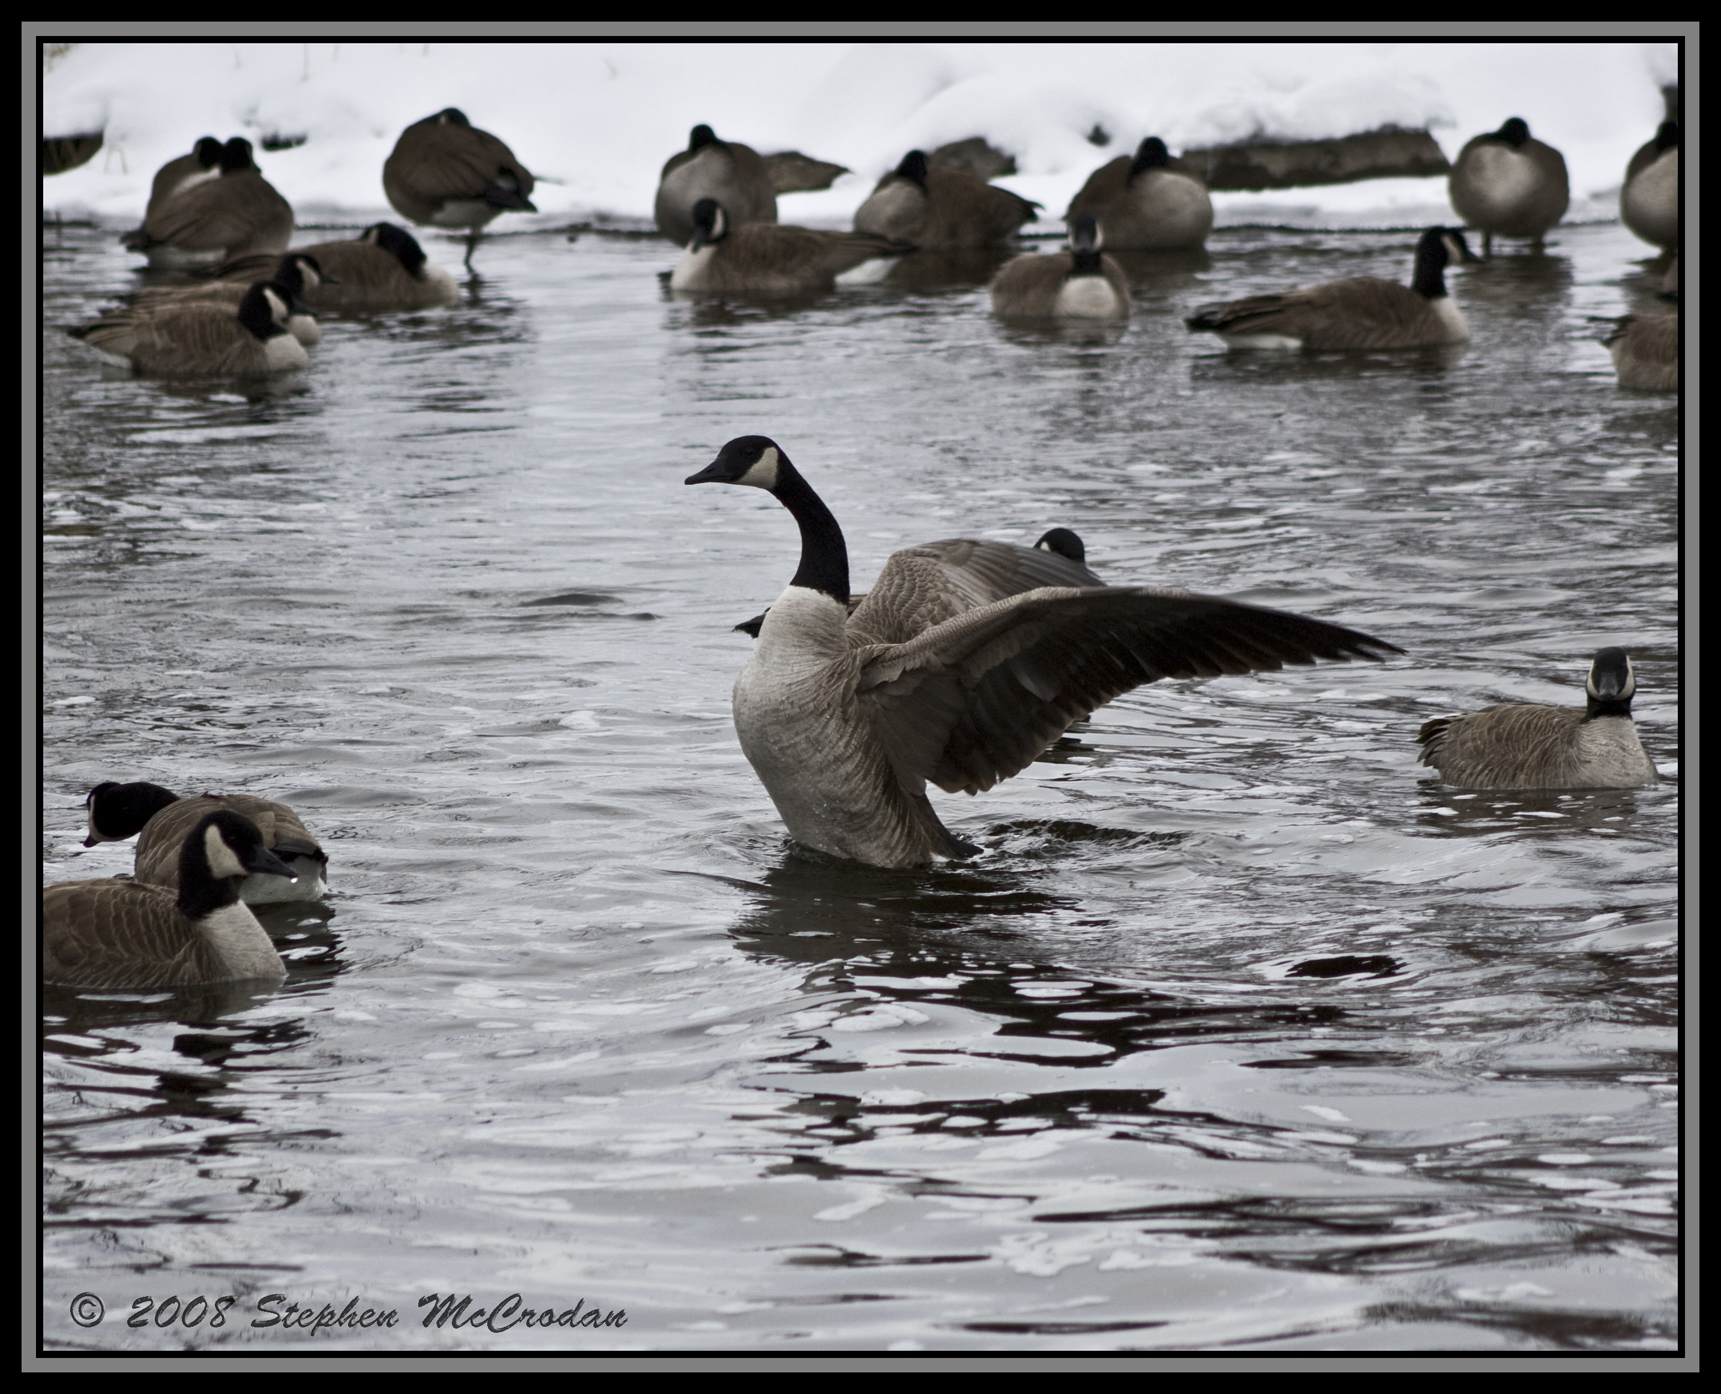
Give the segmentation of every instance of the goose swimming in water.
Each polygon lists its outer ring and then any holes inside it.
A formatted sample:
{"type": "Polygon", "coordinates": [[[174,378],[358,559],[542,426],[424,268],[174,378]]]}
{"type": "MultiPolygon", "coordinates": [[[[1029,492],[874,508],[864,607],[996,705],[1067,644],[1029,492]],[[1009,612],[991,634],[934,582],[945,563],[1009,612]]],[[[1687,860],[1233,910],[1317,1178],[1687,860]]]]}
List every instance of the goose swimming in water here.
{"type": "Polygon", "coordinates": [[[173,267],[208,266],[248,252],[285,252],[294,228],[293,209],[256,168],[251,143],[235,136],[222,147],[219,177],[186,181],[149,211],[142,226],[121,238],[126,248],[147,252],[151,265],[173,267]]]}
{"type": "Polygon", "coordinates": [[[1148,587],[1108,587],[1060,551],[969,540],[940,541],[896,552],[851,615],[847,549],[837,521],[777,444],[763,435],[733,439],[688,484],[718,482],[763,488],[790,510],[802,534],[800,568],[764,617],[758,644],[734,685],[733,716],[742,748],[796,841],[830,854],[881,867],[910,867],[973,854],[977,849],[942,826],[924,791],[928,779],[950,792],[979,792],[1020,771],[1086,712],[1139,685],[1157,680],[1276,670],[1285,664],[1379,656],[1395,646],[1338,625],[1216,597],[1148,587]]]}
{"type": "Polygon", "coordinates": [[[1436,769],[1445,784],[1461,787],[1495,789],[1631,788],[1658,782],[1660,776],[1639,739],[1630,711],[1636,684],[1632,664],[1623,649],[1609,647],[1596,653],[1586,684],[1586,707],[1582,710],[1536,704],[1503,704],[1465,715],[1436,718],[1423,724],[1416,739],[1424,747],[1420,762],[1436,769]]]}
{"type": "Polygon", "coordinates": [[[1070,250],[1050,254],[1028,253],[1015,257],[999,269],[988,287],[994,312],[1004,317],[1053,317],[1091,319],[1118,319],[1128,317],[1130,305],[1127,280],[1115,261],[1101,252],[1101,233],[1093,217],[1081,213],[1070,224],[1070,250]]]}
{"type": "Polygon", "coordinates": [[[912,249],[884,238],[860,233],[822,231],[774,223],[748,223],[732,225],[724,208],[715,199],[703,198],[694,206],[694,232],[683,255],[671,273],[670,286],[675,290],[793,297],[819,295],[833,290],[839,278],[871,279],[861,268],[875,262],[881,275],[890,265],[885,259],[900,257],[912,249]]]}
{"type": "MultiPolygon", "coordinates": [[[[386,222],[370,225],[355,239],[315,244],[297,249],[292,255],[313,257],[322,273],[319,282],[302,292],[306,303],[317,312],[355,314],[422,309],[450,304],[459,299],[460,291],[449,271],[429,264],[421,245],[404,229],[386,222]]],[[[267,274],[270,265],[266,258],[249,257],[232,261],[219,268],[215,274],[224,281],[255,280],[259,272],[267,274]]]]}
{"type": "Polygon", "coordinates": [[[240,886],[241,898],[250,905],[317,899],[326,893],[327,854],[294,811],[282,803],[247,795],[205,795],[181,798],[162,786],[144,782],[125,783],[103,782],[86,796],[88,834],[85,847],[139,836],[133,865],[136,881],[177,890],[181,848],[187,835],[210,813],[226,810],[243,815],[258,829],[266,847],[290,867],[292,880],[280,874],[253,874],[240,886]]]}
{"type": "Polygon", "coordinates": [[[930,165],[924,151],[912,150],[878,185],[855,213],[853,225],[857,232],[874,234],[923,249],[970,249],[1008,244],[1022,225],[1033,220],[1039,205],[958,168],[930,165]]]}
{"type": "Polygon", "coordinates": [[[292,870],[264,846],[261,834],[249,818],[227,809],[206,814],[189,831],[178,854],[177,891],[115,878],[62,883],[45,887],[42,894],[42,976],[44,983],[91,989],[155,990],[241,980],[281,980],[285,967],[266,931],[240,899],[239,886],[247,876],[260,873],[291,877],[292,870]]]}
{"type": "Polygon", "coordinates": [[[1217,333],[1230,348],[1328,351],[1397,349],[1464,341],[1470,336],[1466,321],[1446,289],[1443,271],[1451,261],[1474,261],[1460,230],[1431,226],[1418,241],[1411,287],[1376,277],[1356,277],[1289,292],[1261,295],[1203,306],[1184,322],[1190,330],[1217,333]]]}
{"type": "Polygon", "coordinates": [[[252,282],[267,281],[286,290],[290,296],[286,329],[307,349],[321,343],[322,330],[305,296],[317,294],[321,286],[335,281],[306,250],[281,255],[261,254],[241,259],[254,272],[242,281],[223,279],[201,285],[145,288],[129,297],[127,304],[138,309],[154,309],[165,306],[205,303],[224,307],[237,314],[252,282]]]}
{"type": "Polygon", "coordinates": [[[227,305],[205,301],[131,306],[115,310],[94,323],[67,331],[113,361],[138,372],[167,376],[266,375],[303,367],[310,361],[304,347],[288,330],[293,296],[284,286],[260,282],[245,291],[236,312],[227,305]]]}

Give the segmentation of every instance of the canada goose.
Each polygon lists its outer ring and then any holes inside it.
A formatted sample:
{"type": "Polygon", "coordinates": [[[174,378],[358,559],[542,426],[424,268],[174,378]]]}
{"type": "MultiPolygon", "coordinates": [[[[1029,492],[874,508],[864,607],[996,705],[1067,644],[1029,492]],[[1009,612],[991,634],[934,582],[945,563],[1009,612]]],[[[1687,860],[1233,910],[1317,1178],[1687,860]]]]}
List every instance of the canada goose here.
{"type": "MultiPolygon", "coordinates": [[[[1085,570],[1085,546],[1079,536],[1070,529],[1058,527],[1048,530],[1033,546],[1038,550],[1055,553],[1072,561],[1084,569],[1081,577],[1064,576],[1064,583],[1097,586],[1106,584],[1099,577],[1085,570]]],[[[755,639],[759,637],[766,611],[734,626],[732,631],[746,633],[755,639]]],[[[867,592],[850,594],[848,609],[851,616],[867,598],[867,592]]]]}
{"type": "Polygon", "coordinates": [[[1509,118],[1498,131],[1480,135],[1467,142],[1453,163],[1449,177],[1449,196],[1453,207],[1467,225],[1483,230],[1483,257],[1491,255],[1491,236],[1531,239],[1536,250],[1541,251],[1545,232],[1559,222],[1569,205],[1569,186],[1565,163],[1558,150],[1530,137],[1528,126],[1521,118],[1509,118]]]}
{"type": "Polygon", "coordinates": [[[1658,392],[1678,391],[1680,386],[1679,347],[1680,315],[1673,313],[1658,315],[1626,315],[1616,320],[1614,329],[1604,340],[1614,361],[1619,387],[1658,392]]]}
{"type": "Polygon", "coordinates": [[[236,313],[225,305],[205,301],[122,308],[89,325],[67,331],[107,356],[138,372],[168,376],[262,375],[302,368],[309,360],[305,349],[287,329],[292,297],[285,287],[261,282],[246,290],[236,313]]]}
{"type": "Polygon", "coordinates": [[[911,150],[892,173],[887,173],[853,216],[855,231],[886,237],[923,249],[979,248],[1007,243],[1023,224],[1032,220],[1039,205],[991,184],[966,171],[946,166],[930,166],[923,151],[911,150]]]}
{"type": "Polygon", "coordinates": [[[734,225],[778,222],[774,183],[765,161],[748,145],[718,140],[710,127],[702,124],[693,127],[687,149],[676,153],[663,166],[654,207],[657,230],[681,247],[687,245],[693,234],[693,208],[702,198],[712,198],[722,205],[734,225]]]}
{"type": "Polygon", "coordinates": [[[978,792],[1021,770],[1083,713],[1140,684],[1164,677],[1212,676],[1397,650],[1391,645],[1333,624],[1214,597],[1153,588],[1096,586],[1091,572],[1056,551],[969,540],[940,541],[894,553],[851,616],[847,551],[839,524],[776,443],[760,435],[728,441],[715,460],[685,483],[723,482],[766,489],[793,514],[803,538],[799,569],[765,616],[757,646],[736,681],[732,708],[740,743],[795,840],[828,853],[883,867],[909,867],[978,850],[943,827],[923,790],[928,778],[947,791],[978,792]]]}
{"type": "Polygon", "coordinates": [[[1161,138],[1143,139],[1134,157],[1119,156],[1093,172],[1069,206],[1065,216],[1067,223],[1086,213],[1098,221],[1108,245],[1116,249],[1166,251],[1202,248],[1214,221],[1213,207],[1206,186],[1197,178],[1169,167],[1170,155],[1161,138]]]}
{"type": "Polygon", "coordinates": [[[1003,316],[1111,319],[1128,317],[1130,303],[1126,278],[1114,260],[1101,252],[1102,238],[1092,215],[1078,214],[1070,224],[1070,250],[1051,254],[1028,253],[1015,257],[999,269],[989,286],[993,310],[1003,316]]]}
{"type": "Polygon", "coordinates": [[[169,161],[155,174],[145,214],[146,221],[167,198],[191,186],[221,176],[220,162],[223,143],[210,136],[203,136],[195,143],[192,153],[169,161]]]}
{"type": "Polygon", "coordinates": [[[1680,131],[1678,123],[1666,120],[1659,128],[1655,138],[1638,149],[1629,162],[1620,199],[1621,217],[1627,228],[1644,241],[1668,249],[1677,248],[1680,241],[1679,214],[1680,131]]]}
{"type": "Polygon", "coordinates": [[[189,831],[179,851],[177,891],[115,878],[61,883],[45,887],[42,896],[42,970],[45,983],[93,989],[160,989],[248,979],[282,979],[286,969],[268,934],[240,898],[239,885],[249,874],[264,873],[291,877],[293,870],[266,848],[254,822],[229,809],[206,814],[189,831]]]}
{"type": "Polygon", "coordinates": [[[246,264],[256,263],[255,272],[244,283],[223,280],[199,285],[145,288],[128,297],[128,304],[143,310],[178,304],[207,303],[222,306],[237,314],[251,283],[265,279],[290,293],[287,329],[306,349],[321,343],[322,331],[305,296],[316,292],[325,280],[333,280],[305,250],[281,255],[270,253],[244,258],[246,264]]]}
{"type": "Polygon", "coordinates": [[[530,198],[536,180],[499,138],[472,126],[463,112],[451,107],[407,127],[383,166],[383,187],[389,202],[400,213],[418,224],[469,231],[467,265],[480,230],[504,210],[537,211],[530,198]]]}
{"type": "Polygon", "coordinates": [[[1445,288],[1443,270],[1453,260],[1474,261],[1460,230],[1431,226],[1419,238],[1411,287],[1374,277],[1349,278],[1304,289],[1206,305],[1185,321],[1189,330],[1218,333],[1230,348],[1305,350],[1385,350],[1464,341],[1470,335],[1465,320],[1445,288]]]}
{"type": "Polygon", "coordinates": [[[670,277],[670,286],[679,291],[738,292],[778,296],[815,295],[832,290],[837,278],[875,259],[903,255],[910,249],[885,238],[858,233],[828,232],[772,223],[747,223],[732,227],[723,206],[705,197],[694,206],[692,238],[670,277]]]}
{"type": "MultiPolygon", "coordinates": [[[[419,242],[403,229],[387,222],[368,226],[357,239],[315,244],[299,249],[292,255],[314,257],[322,279],[302,293],[307,305],[322,313],[360,313],[424,309],[455,302],[461,293],[454,279],[445,269],[429,264],[419,242]]],[[[268,258],[248,257],[224,264],[215,274],[224,280],[244,281],[269,272],[268,258]]]]}
{"type": "Polygon", "coordinates": [[[221,177],[192,183],[168,197],[148,214],[142,226],[121,239],[128,249],[147,252],[152,265],[181,267],[212,264],[249,252],[284,252],[292,235],[295,215],[286,200],[265,180],[253,161],[251,143],[237,136],[224,144],[220,159],[221,177]]]}
{"type": "Polygon", "coordinates": [[[1461,787],[1504,789],[1617,788],[1656,783],[1660,777],[1639,739],[1629,711],[1636,684],[1632,665],[1624,650],[1612,647],[1597,651],[1587,681],[1585,710],[1534,704],[1502,704],[1461,716],[1437,718],[1422,724],[1416,740],[1424,747],[1420,762],[1436,769],[1444,783],[1461,787]]]}
{"type": "Polygon", "coordinates": [[[85,847],[139,836],[133,864],[137,881],[176,890],[178,883],[179,849],[189,832],[209,814],[225,809],[242,815],[257,826],[265,846],[290,866],[295,880],[283,880],[280,874],[249,876],[241,887],[241,897],[248,905],[319,899],[326,891],[326,854],[295,812],[284,804],[248,795],[213,795],[180,797],[161,786],[146,782],[120,783],[104,782],[94,787],[86,798],[88,832],[85,847]]]}

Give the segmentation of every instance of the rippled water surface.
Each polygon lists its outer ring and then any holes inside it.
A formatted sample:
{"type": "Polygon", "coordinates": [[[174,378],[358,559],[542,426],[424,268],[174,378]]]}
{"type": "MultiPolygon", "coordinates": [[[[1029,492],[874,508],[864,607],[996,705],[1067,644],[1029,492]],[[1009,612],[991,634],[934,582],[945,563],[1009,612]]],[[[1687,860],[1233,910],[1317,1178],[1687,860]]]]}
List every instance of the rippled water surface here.
{"type": "Polygon", "coordinates": [[[799,306],[675,301],[658,279],[676,253],[658,240],[544,232],[490,239],[456,308],[328,324],[308,370],[266,388],[126,379],[60,333],[139,281],[109,230],[67,229],[45,251],[43,871],[50,882],[128,872],[131,843],[83,850],[82,795],[103,778],[256,793],[291,802],[331,851],[328,905],[264,910],[291,974],[274,994],[45,994],[45,1337],[52,1348],[1668,1350],[1677,1328],[1678,403],[1619,390],[1589,318],[1649,304],[1641,246],[1618,226],[1564,228],[1548,256],[1509,255],[1450,277],[1473,342],[1392,356],[1227,356],[1179,323],[1199,302],[1361,273],[1407,278],[1415,234],[1221,230],[1202,261],[1132,265],[1138,304],[1126,331],[1048,332],[994,321],[973,267],[939,267],[799,306]],[[795,568],[794,521],[763,493],[681,486],[735,434],[775,436],[844,524],[859,590],[895,547],[956,535],[1029,542],[1056,523],[1076,528],[1102,577],[1211,590],[1340,620],[1402,645],[1396,660],[1141,688],[1100,712],[1024,774],[975,799],[933,793],[945,822],[986,849],[967,865],[878,872],[796,851],[735,742],[728,692],[752,642],[730,628],[770,603],[795,568]],[[1421,720],[1502,700],[1579,704],[1589,655],[1616,642],[1637,662],[1639,730],[1667,780],[1649,790],[1507,795],[1443,791],[1416,761],[1421,720]],[[626,1311],[603,1330],[425,1330],[420,1297],[457,1292],[486,1307],[516,1291],[530,1309],[626,1311]],[[389,1334],[251,1328],[267,1295],[400,1311],[389,1334]],[[238,1296],[224,1327],[124,1323],[134,1298],[238,1296]],[[77,1293],[106,1304],[101,1326],[73,1324],[77,1293]]]}

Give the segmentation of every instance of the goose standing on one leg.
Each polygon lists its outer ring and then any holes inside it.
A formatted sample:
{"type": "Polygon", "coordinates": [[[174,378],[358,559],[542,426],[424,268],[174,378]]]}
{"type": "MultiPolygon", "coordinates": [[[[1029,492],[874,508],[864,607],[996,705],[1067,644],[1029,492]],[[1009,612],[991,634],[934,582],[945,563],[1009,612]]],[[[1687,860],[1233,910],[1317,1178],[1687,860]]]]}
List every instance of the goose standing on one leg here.
{"type": "Polygon", "coordinates": [[[1569,206],[1569,184],[1565,163],[1559,151],[1531,137],[1526,122],[1516,117],[1508,119],[1498,131],[1476,136],[1463,147],[1449,174],[1449,196],[1453,207],[1466,224],[1482,230],[1484,258],[1490,256],[1493,235],[1531,240],[1536,251],[1542,251],[1544,234],[1558,222],[1569,206]]]}
{"type": "Polygon", "coordinates": [[[992,279],[989,289],[994,312],[1007,317],[1052,317],[1098,319],[1127,318],[1130,304],[1127,280],[1115,261],[1101,252],[1101,232],[1092,216],[1080,213],[1070,224],[1070,250],[1051,254],[1026,253],[1007,262],[992,279]]]}
{"type": "Polygon", "coordinates": [[[406,127],[384,164],[382,177],[385,195],[398,212],[419,224],[468,231],[467,267],[482,228],[504,211],[537,211],[530,199],[535,179],[500,138],[472,126],[462,111],[451,107],[406,127]]]}
{"type": "Polygon", "coordinates": [[[1460,787],[1498,789],[1631,788],[1658,782],[1660,776],[1638,737],[1630,712],[1636,684],[1632,664],[1623,649],[1609,647],[1596,653],[1586,684],[1586,707],[1582,710],[1536,704],[1502,704],[1461,716],[1437,718],[1422,724],[1416,740],[1424,747],[1420,762],[1436,769],[1444,783],[1460,787]]]}
{"type": "Polygon", "coordinates": [[[1057,551],[967,540],[935,542],[895,553],[851,616],[846,545],[835,518],[777,445],[761,435],[734,439],[687,484],[722,482],[766,489],[793,514],[803,539],[799,569],[765,616],[757,645],[734,685],[734,718],[741,745],[795,840],[827,853],[882,867],[911,867],[977,850],[941,824],[924,791],[928,779],[948,791],[978,792],[1021,770],[1087,711],[1141,684],[1165,677],[1218,676],[1399,651],[1390,644],[1327,622],[1214,597],[1154,588],[1093,586],[1087,569],[1057,551]]]}
{"type": "Polygon", "coordinates": [[[178,886],[179,851],[187,835],[210,813],[226,810],[242,815],[257,827],[266,847],[290,866],[293,880],[278,874],[254,874],[241,885],[241,898],[250,905],[317,899],[325,894],[327,855],[296,813],[284,804],[248,795],[205,795],[181,798],[162,786],[146,782],[121,783],[99,783],[86,797],[88,835],[83,844],[88,847],[138,836],[134,859],[135,880],[173,890],[178,886]]]}
{"type": "Polygon", "coordinates": [[[1264,295],[1202,306],[1184,322],[1190,330],[1217,333],[1230,348],[1326,351],[1396,349],[1465,341],[1469,336],[1468,325],[1447,291],[1443,272],[1452,260],[1474,261],[1460,230],[1431,226],[1419,238],[1411,287],[1374,277],[1351,278],[1290,292],[1264,295]]]}
{"type": "Polygon", "coordinates": [[[61,883],[45,887],[42,896],[42,976],[45,983],[91,989],[156,990],[242,980],[281,980],[286,968],[265,930],[240,899],[239,887],[248,875],[262,873],[291,878],[293,870],[267,849],[254,823],[229,809],[202,817],[183,841],[178,860],[177,891],[117,878],[61,883]]]}

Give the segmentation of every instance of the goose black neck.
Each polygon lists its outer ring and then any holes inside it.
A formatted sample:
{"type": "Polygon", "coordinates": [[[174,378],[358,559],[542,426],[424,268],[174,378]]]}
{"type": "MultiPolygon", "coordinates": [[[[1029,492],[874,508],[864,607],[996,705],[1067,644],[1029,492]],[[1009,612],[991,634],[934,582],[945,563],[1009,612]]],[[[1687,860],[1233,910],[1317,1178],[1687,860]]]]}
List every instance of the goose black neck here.
{"type": "Polygon", "coordinates": [[[1159,138],[1149,138],[1143,141],[1130,167],[1125,184],[1132,182],[1140,175],[1153,168],[1167,168],[1169,164],[1169,153],[1167,148],[1159,138]]]}
{"type": "Polygon", "coordinates": [[[1447,295],[1443,272],[1448,259],[1448,253],[1443,241],[1439,237],[1425,238],[1418,246],[1412,285],[1412,289],[1426,299],[1433,300],[1447,295]]]}
{"type": "Polygon", "coordinates": [[[807,482],[786,460],[781,460],[777,484],[771,491],[796,519],[802,536],[802,558],[790,585],[821,591],[846,607],[849,597],[849,577],[846,544],[839,525],[829,510],[807,482]]]}
{"type": "Polygon", "coordinates": [[[237,878],[217,878],[212,873],[207,860],[203,836],[195,835],[188,837],[182,849],[179,864],[179,888],[176,902],[180,910],[193,919],[199,919],[214,911],[236,903],[241,900],[237,878]]]}
{"type": "Polygon", "coordinates": [[[1072,263],[1071,276],[1089,276],[1102,274],[1101,251],[1094,249],[1084,251],[1071,249],[1072,263]]]}
{"type": "Polygon", "coordinates": [[[1586,712],[1584,720],[1588,721],[1604,717],[1625,717],[1629,719],[1631,715],[1631,697],[1604,699],[1589,695],[1586,702],[1586,712]]]}

